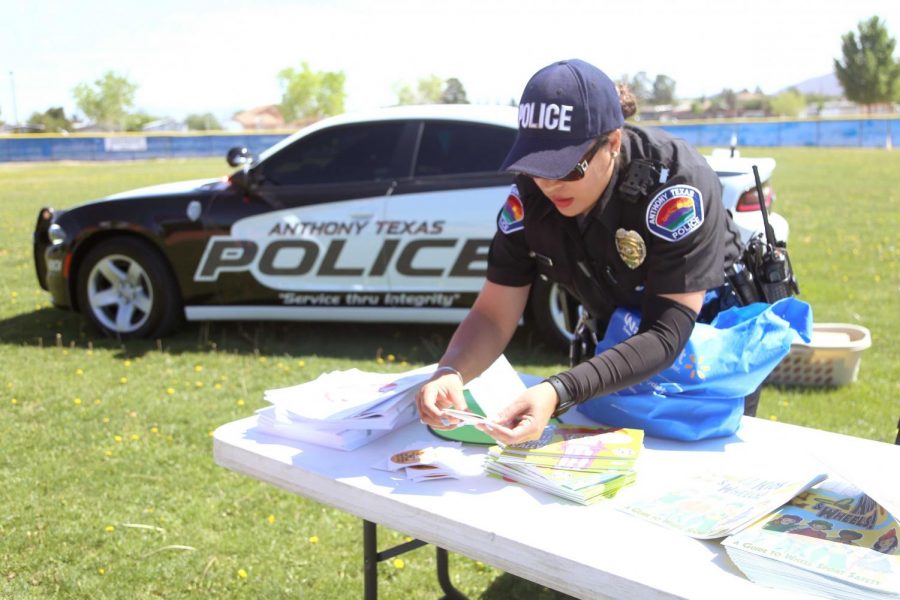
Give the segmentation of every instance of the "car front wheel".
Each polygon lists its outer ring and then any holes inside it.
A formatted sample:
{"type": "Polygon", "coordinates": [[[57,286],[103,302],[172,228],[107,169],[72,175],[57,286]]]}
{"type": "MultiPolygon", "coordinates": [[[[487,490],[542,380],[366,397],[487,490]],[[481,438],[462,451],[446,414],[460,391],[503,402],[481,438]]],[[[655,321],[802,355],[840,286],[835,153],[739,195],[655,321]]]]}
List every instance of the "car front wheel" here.
{"type": "Polygon", "coordinates": [[[580,303],[569,295],[567,302],[564,295],[568,293],[560,286],[553,282],[537,279],[532,287],[530,302],[530,313],[532,326],[549,346],[568,352],[569,343],[574,336],[572,331],[567,326],[567,320],[573,328],[579,317],[580,303]],[[566,315],[568,309],[568,320],[566,315]]]}
{"type": "Polygon", "coordinates": [[[102,242],[88,252],[78,272],[78,289],[79,307],[89,322],[106,335],[123,339],[137,338],[163,335],[173,328],[180,316],[180,304],[179,295],[165,263],[155,248],[142,240],[131,238],[117,238],[102,242]]]}

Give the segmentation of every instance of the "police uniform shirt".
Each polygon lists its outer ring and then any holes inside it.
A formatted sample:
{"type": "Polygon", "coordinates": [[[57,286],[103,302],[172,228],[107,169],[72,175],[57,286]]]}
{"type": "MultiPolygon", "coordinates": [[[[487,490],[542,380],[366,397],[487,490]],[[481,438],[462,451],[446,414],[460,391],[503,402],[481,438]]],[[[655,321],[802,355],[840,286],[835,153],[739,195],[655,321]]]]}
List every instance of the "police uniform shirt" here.
{"type": "Polygon", "coordinates": [[[573,293],[595,317],[607,317],[615,307],[639,307],[645,294],[657,295],[701,291],[722,286],[725,268],[737,259],[741,247],[737,230],[721,201],[721,185],[715,172],[701,155],[686,142],[663,131],[624,126],[619,158],[608,187],[579,227],[578,219],[562,215],[528,176],[517,176],[498,218],[498,228],[489,251],[487,279],[496,284],[518,287],[532,284],[536,275],[557,282],[573,293]],[[630,167],[637,160],[654,167],[640,171],[638,194],[624,182],[634,181],[630,167]]]}

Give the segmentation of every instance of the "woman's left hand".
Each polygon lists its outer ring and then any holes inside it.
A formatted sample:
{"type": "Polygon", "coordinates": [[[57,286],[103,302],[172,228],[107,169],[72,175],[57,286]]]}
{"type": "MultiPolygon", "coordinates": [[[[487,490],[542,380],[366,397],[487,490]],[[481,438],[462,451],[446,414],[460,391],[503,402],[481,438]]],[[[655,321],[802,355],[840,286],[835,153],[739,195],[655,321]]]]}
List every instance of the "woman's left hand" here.
{"type": "Polygon", "coordinates": [[[495,418],[488,424],[477,424],[477,428],[502,443],[508,445],[539,439],[557,406],[558,398],[555,390],[550,384],[543,382],[526,390],[512,403],[499,412],[495,418]]]}

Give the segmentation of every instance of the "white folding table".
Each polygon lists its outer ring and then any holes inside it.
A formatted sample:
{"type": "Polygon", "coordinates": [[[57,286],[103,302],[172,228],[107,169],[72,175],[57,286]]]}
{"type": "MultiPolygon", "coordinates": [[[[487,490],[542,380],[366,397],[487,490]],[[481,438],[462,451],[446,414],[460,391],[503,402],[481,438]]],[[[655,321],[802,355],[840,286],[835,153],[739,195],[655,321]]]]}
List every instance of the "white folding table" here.
{"type": "MultiPolygon", "coordinates": [[[[647,437],[639,462],[637,484],[611,500],[590,506],[576,505],[541,491],[484,476],[413,483],[371,466],[417,441],[437,440],[421,423],[413,423],[357,450],[348,452],[268,436],[255,430],[256,416],[219,426],[214,435],[214,458],[220,465],[364,519],[365,598],[377,597],[376,562],[429,542],[438,547],[439,582],[449,597],[458,596],[447,575],[447,549],[578,598],[614,597],[619,598],[796,598],[794,594],[755,585],[740,573],[717,541],[700,541],[615,510],[617,505],[639,491],[671,484],[682,474],[734,459],[759,458],[760,473],[764,475],[767,461],[808,454],[833,474],[846,474],[852,469],[859,480],[879,486],[877,500],[889,499],[896,507],[900,498],[900,446],[747,417],[735,436],[686,444],[647,437]],[[375,537],[376,523],[415,536],[416,540],[378,554],[375,537]]],[[[482,446],[470,451],[487,451],[482,446]]]]}

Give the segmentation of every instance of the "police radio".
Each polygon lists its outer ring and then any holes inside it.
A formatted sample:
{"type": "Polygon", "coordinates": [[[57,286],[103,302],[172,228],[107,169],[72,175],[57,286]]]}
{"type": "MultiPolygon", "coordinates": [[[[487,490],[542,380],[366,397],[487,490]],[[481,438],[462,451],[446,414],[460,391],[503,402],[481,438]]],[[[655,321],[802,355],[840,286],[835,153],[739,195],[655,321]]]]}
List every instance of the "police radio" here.
{"type": "Polygon", "coordinates": [[[743,259],[745,270],[728,274],[737,292],[746,304],[756,301],[772,303],[800,292],[786,248],[779,246],[776,242],[774,231],[769,221],[761,183],[757,167],[752,165],[756,188],[764,225],[764,232],[757,233],[750,240],[744,253],[743,259]]]}

